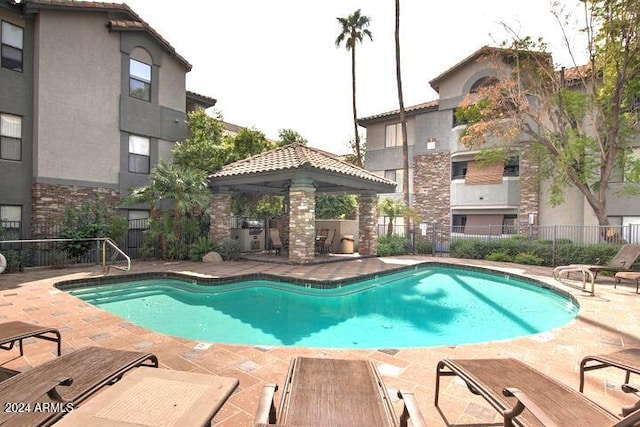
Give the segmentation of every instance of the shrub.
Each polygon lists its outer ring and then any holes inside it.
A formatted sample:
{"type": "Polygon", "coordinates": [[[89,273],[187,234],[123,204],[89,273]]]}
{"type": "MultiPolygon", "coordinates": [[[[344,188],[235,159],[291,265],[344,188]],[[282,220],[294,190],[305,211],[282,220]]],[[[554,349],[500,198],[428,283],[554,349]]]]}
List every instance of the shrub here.
{"type": "Polygon", "coordinates": [[[544,259],[531,253],[518,253],[514,258],[514,262],[519,264],[534,265],[544,265],[544,259]]]}
{"type": "Polygon", "coordinates": [[[505,252],[493,252],[489,254],[488,254],[485,259],[488,260],[492,261],[509,262],[513,262],[513,257],[508,254],[505,252]]]}
{"type": "Polygon", "coordinates": [[[431,254],[432,252],[432,242],[427,240],[426,240],[421,239],[416,241],[416,247],[415,249],[417,254],[431,254]]]}
{"type": "Polygon", "coordinates": [[[241,251],[240,247],[240,243],[238,240],[226,239],[217,247],[218,252],[222,257],[225,261],[228,260],[236,260],[240,257],[241,251]]]}
{"type": "Polygon", "coordinates": [[[454,240],[450,245],[450,254],[452,257],[472,259],[484,259],[490,252],[487,246],[488,242],[477,239],[460,239],[458,240],[454,240]]]}
{"type": "Polygon", "coordinates": [[[7,264],[5,271],[6,273],[23,272],[28,256],[28,252],[25,250],[8,250],[3,252],[3,254],[5,257],[7,264]]]}
{"type": "Polygon", "coordinates": [[[411,246],[409,240],[400,236],[393,236],[389,237],[381,236],[378,240],[378,250],[377,252],[378,256],[394,256],[403,255],[407,254],[411,252],[411,246]]]}
{"type": "Polygon", "coordinates": [[[216,249],[215,241],[214,243],[209,237],[205,237],[199,236],[195,242],[191,244],[189,252],[189,256],[192,261],[202,261],[203,257],[208,253],[216,249]]]}

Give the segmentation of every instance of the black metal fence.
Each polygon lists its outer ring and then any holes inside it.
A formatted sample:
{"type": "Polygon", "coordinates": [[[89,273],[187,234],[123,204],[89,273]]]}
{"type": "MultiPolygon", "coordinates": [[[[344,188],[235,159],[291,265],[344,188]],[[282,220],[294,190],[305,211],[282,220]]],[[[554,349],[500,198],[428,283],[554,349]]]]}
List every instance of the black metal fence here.
{"type": "MultiPolygon", "coordinates": [[[[430,243],[431,253],[435,255],[447,255],[452,243],[459,240],[472,240],[490,241],[515,238],[533,241],[543,241],[551,243],[553,248],[559,243],[572,243],[584,245],[589,245],[602,243],[621,244],[640,244],[640,224],[630,224],[622,226],[586,226],[566,225],[544,226],[530,226],[519,229],[513,226],[499,225],[493,225],[470,227],[446,226],[435,224],[412,224],[409,228],[401,224],[394,224],[391,228],[391,235],[407,239],[413,253],[420,253],[419,246],[425,248],[425,241],[430,243]]],[[[389,223],[378,224],[378,236],[389,236],[389,223]]]]}

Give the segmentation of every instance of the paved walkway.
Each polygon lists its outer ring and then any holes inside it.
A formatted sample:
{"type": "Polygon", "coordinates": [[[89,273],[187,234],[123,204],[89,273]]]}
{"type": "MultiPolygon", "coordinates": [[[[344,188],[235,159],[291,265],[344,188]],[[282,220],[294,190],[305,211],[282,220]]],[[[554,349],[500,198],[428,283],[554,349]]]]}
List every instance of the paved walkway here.
{"type": "MultiPolygon", "coordinates": [[[[291,357],[299,355],[348,358],[367,358],[375,361],[388,388],[414,390],[430,427],[450,425],[487,426],[501,421],[495,411],[482,399],[471,394],[459,380],[445,377],[440,402],[440,410],[433,405],[436,362],[445,357],[468,358],[515,357],[577,389],[579,360],[586,355],[613,351],[625,347],[640,345],[640,297],[632,286],[613,288],[611,279],[604,277],[598,280],[595,297],[583,292],[579,282],[568,282],[566,287],[579,301],[582,309],[576,319],[561,328],[533,336],[490,343],[444,347],[389,350],[346,350],[228,345],[215,343],[206,349],[196,349],[198,342],[159,334],[133,324],[57,290],[51,285],[58,281],[102,275],[96,266],[58,270],[33,270],[25,273],[0,275],[0,321],[19,320],[57,327],[62,331],[64,354],[88,345],[152,352],[158,355],[162,368],[209,373],[240,378],[240,386],[214,419],[216,427],[251,426],[263,384],[270,382],[283,382],[291,357]]],[[[540,279],[554,285],[560,284],[551,278],[551,269],[500,263],[425,257],[398,257],[361,259],[309,266],[298,266],[251,261],[229,262],[221,264],[145,262],[134,262],[133,272],[173,271],[197,275],[226,277],[246,273],[266,272],[291,277],[325,280],[360,275],[417,262],[438,261],[491,267],[540,279]]],[[[586,395],[618,414],[622,405],[633,402],[634,398],[619,391],[624,376],[620,370],[604,369],[587,374],[586,395]]],[[[25,345],[25,357],[16,357],[16,351],[0,351],[0,365],[20,370],[28,369],[55,357],[55,346],[47,341],[31,339],[25,345]]]]}

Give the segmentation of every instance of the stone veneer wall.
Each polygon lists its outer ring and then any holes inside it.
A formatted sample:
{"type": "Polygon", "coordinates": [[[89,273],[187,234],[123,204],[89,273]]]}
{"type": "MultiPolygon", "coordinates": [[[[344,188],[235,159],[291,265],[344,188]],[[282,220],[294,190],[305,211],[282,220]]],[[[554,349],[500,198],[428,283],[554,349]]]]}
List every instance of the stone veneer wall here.
{"type": "Polygon", "coordinates": [[[289,261],[302,263],[314,260],[315,256],[315,188],[312,183],[298,183],[292,182],[289,191],[289,261]]]}
{"type": "Polygon", "coordinates": [[[31,229],[33,238],[46,237],[52,237],[50,234],[52,227],[62,221],[65,211],[67,207],[80,207],[85,201],[96,201],[101,198],[109,209],[115,212],[120,202],[119,192],[117,189],[97,187],[89,187],[70,185],[36,183],[32,187],[32,204],[31,229]]]}
{"type": "Polygon", "coordinates": [[[446,152],[420,155],[414,158],[414,209],[416,209],[420,217],[422,223],[436,223],[441,226],[449,227],[450,223],[450,198],[451,164],[450,153],[446,152]]]}
{"type": "Polygon", "coordinates": [[[377,196],[375,195],[361,195],[359,201],[358,216],[359,214],[359,232],[358,253],[362,256],[373,256],[377,255],[377,196]]]}
{"type": "Polygon", "coordinates": [[[209,237],[217,243],[220,243],[231,238],[231,233],[230,222],[231,214],[232,194],[225,192],[212,193],[210,204],[211,208],[210,217],[210,222],[209,237]]]}
{"type": "Polygon", "coordinates": [[[539,165],[530,147],[532,143],[522,143],[523,150],[520,154],[520,164],[519,168],[520,180],[520,202],[518,220],[520,232],[527,232],[529,218],[529,214],[535,214],[537,225],[540,199],[539,195],[540,191],[540,181],[538,176],[539,170],[539,165]]]}

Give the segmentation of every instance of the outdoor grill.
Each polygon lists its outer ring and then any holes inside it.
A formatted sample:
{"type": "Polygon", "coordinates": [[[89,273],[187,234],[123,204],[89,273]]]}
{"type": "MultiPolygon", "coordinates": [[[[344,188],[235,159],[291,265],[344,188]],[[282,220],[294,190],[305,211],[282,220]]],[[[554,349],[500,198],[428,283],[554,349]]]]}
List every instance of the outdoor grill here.
{"type": "Polygon", "coordinates": [[[242,223],[242,229],[249,229],[248,235],[258,235],[262,233],[263,229],[263,225],[261,221],[253,220],[244,220],[242,223]]]}
{"type": "Polygon", "coordinates": [[[254,220],[243,220],[241,224],[241,228],[232,229],[231,232],[232,237],[240,242],[240,249],[242,252],[257,251],[264,250],[264,227],[262,221],[254,220]]]}

